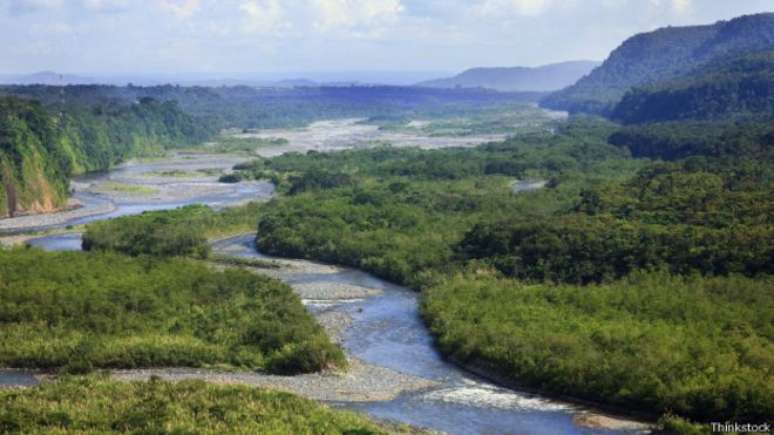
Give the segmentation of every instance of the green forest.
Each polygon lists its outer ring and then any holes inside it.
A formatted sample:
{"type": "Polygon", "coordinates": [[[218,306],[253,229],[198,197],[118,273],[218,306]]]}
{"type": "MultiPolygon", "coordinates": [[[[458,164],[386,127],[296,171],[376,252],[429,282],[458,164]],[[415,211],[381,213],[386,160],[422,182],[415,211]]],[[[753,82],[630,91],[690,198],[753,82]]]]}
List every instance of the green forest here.
{"type": "Polygon", "coordinates": [[[68,377],[24,391],[0,391],[0,433],[21,434],[145,433],[196,434],[255,433],[278,435],[291,433],[318,434],[342,433],[351,434],[417,433],[401,427],[378,425],[357,414],[332,409],[315,402],[284,393],[243,386],[230,386],[209,384],[202,381],[167,382],[155,379],[145,382],[128,383],[110,380],[100,376],[68,377]]]}
{"type": "Polygon", "coordinates": [[[112,251],[135,257],[145,255],[160,257],[170,257],[177,256],[207,259],[210,254],[210,239],[247,232],[254,229],[259,208],[257,202],[240,207],[235,207],[216,212],[210,208],[202,205],[194,205],[166,211],[147,212],[137,216],[119,218],[88,224],[84,233],[82,246],[85,251],[112,251]]]}
{"type": "Polygon", "coordinates": [[[59,369],[64,372],[81,373],[100,368],[191,367],[235,367],[262,370],[274,373],[306,373],[346,364],[341,350],[334,345],[288,286],[272,279],[243,270],[231,269],[221,272],[192,260],[146,256],[133,258],[112,253],[47,253],[32,249],[0,250],[0,321],[4,336],[0,346],[0,367],[59,369]]]}
{"type": "Polygon", "coordinates": [[[494,274],[477,271],[457,274],[426,290],[424,296],[423,313],[443,352],[457,360],[501,374],[518,384],[573,397],[654,413],[670,412],[700,421],[767,421],[774,409],[774,390],[770,370],[774,361],[771,292],[774,285],[771,275],[755,280],[739,276],[703,278],[695,275],[680,276],[662,272],[635,272],[623,279],[581,287],[504,279],[494,274]]]}
{"type": "Polygon", "coordinates": [[[774,112],[774,51],[765,51],[745,55],[738,58],[724,59],[702,66],[684,77],[635,89],[627,93],[613,111],[612,117],[625,123],[637,123],[689,119],[699,120],[704,119],[747,118],[765,117],[774,112]]]}
{"type": "Polygon", "coordinates": [[[467,364],[482,365],[524,386],[656,414],[672,412],[701,422],[722,414],[723,418],[762,419],[774,412],[771,388],[771,309],[774,236],[772,232],[771,165],[769,146],[752,136],[749,155],[741,148],[734,159],[721,158],[699,147],[696,155],[669,163],[630,158],[629,148],[607,142],[629,130],[598,120],[580,117],[561,127],[555,135],[529,135],[471,149],[422,150],[386,148],[332,153],[290,154],[239,167],[247,176],[272,177],[286,195],[263,206],[259,214],[257,245],[262,252],[350,265],[423,291],[423,313],[444,354],[467,364]],[[513,179],[548,179],[546,189],[514,194],[513,179]]]}
{"type": "MultiPolygon", "coordinates": [[[[92,171],[104,170],[130,157],[159,154],[167,147],[189,145],[208,139],[214,133],[210,127],[200,124],[191,116],[181,111],[175,102],[160,102],[151,98],[143,98],[135,104],[111,104],[87,106],[71,105],[57,108],[46,106],[35,101],[11,97],[0,97],[0,179],[3,187],[0,191],[0,217],[26,211],[49,212],[63,205],[68,195],[70,176],[92,171]]],[[[55,89],[48,89],[48,93],[55,94],[55,89]]]]}
{"type": "Polygon", "coordinates": [[[722,78],[717,84],[701,85],[702,81],[720,78],[708,76],[720,64],[733,61],[745,55],[771,50],[774,34],[774,13],[761,13],[742,16],[708,25],[676,27],[671,26],[632,36],[615,49],[601,66],[573,85],[544,98],[541,103],[549,108],[577,113],[592,113],[607,116],[617,112],[622,117],[645,120],[649,118],[676,115],[681,118],[689,118],[699,115],[719,115],[725,112],[750,109],[732,98],[736,90],[752,89],[765,91],[760,94],[747,93],[740,96],[757,102],[764,110],[767,105],[765,96],[770,88],[770,79],[766,73],[729,70],[730,76],[722,78]],[[638,87],[661,87],[676,81],[693,82],[693,88],[685,90],[679,88],[666,92],[679,94],[682,103],[696,104],[689,107],[667,103],[657,94],[652,94],[640,107],[643,98],[636,94],[631,95],[620,110],[616,108],[626,94],[638,87]],[[746,83],[748,76],[752,76],[754,83],[746,83]],[[723,103],[730,103],[729,109],[723,108],[723,103]],[[656,113],[660,108],[665,114],[656,113]]]}

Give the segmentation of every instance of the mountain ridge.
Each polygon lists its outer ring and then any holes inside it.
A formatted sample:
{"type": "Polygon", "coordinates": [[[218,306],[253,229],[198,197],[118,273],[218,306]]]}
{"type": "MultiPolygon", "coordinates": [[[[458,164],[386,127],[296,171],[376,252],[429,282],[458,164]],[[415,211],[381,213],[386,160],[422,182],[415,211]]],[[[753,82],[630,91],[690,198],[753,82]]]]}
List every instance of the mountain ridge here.
{"type": "Polygon", "coordinates": [[[480,67],[468,69],[453,77],[424,81],[415,85],[420,87],[443,88],[463,88],[478,87],[510,92],[534,91],[538,92],[555,91],[572,84],[598,66],[600,62],[581,60],[563,62],[533,67],[480,67]]]}
{"type": "Polygon", "coordinates": [[[678,78],[709,62],[728,56],[734,56],[774,48],[774,12],[742,16],[726,21],[719,21],[713,24],[679,27],[666,27],[632,36],[615,49],[601,65],[576,83],[545,98],[542,102],[542,106],[553,109],[609,115],[626,93],[635,87],[649,85],[678,78]]]}

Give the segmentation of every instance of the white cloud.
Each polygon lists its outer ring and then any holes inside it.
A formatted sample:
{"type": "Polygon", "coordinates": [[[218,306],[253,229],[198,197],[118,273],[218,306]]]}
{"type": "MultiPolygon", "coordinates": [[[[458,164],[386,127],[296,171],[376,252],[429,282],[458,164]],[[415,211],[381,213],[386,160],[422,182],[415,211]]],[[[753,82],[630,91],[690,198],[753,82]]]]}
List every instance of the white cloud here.
{"type": "Polygon", "coordinates": [[[200,4],[200,0],[159,0],[159,3],[162,8],[179,18],[188,18],[198,11],[200,4]]]}
{"type": "Polygon", "coordinates": [[[658,9],[666,9],[673,12],[677,14],[683,14],[687,13],[691,11],[693,6],[692,0],[649,0],[652,6],[658,9]]]}
{"type": "Polygon", "coordinates": [[[245,14],[246,18],[245,30],[249,32],[260,33],[268,33],[278,31],[290,27],[290,23],[285,19],[285,12],[279,0],[249,0],[242,3],[239,8],[245,14]]]}
{"type": "Polygon", "coordinates": [[[673,9],[678,13],[684,13],[689,11],[692,7],[692,0],[672,0],[673,9]]]}
{"type": "Polygon", "coordinates": [[[395,22],[404,10],[401,0],[309,0],[315,15],[314,26],[317,30],[327,31],[347,30],[358,27],[366,27],[381,26],[395,22]]]}
{"type": "Polygon", "coordinates": [[[526,16],[537,16],[542,14],[551,8],[555,2],[554,0],[481,0],[477,6],[478,12],[482,15],[494,17],[516,14],[526,16]]]}

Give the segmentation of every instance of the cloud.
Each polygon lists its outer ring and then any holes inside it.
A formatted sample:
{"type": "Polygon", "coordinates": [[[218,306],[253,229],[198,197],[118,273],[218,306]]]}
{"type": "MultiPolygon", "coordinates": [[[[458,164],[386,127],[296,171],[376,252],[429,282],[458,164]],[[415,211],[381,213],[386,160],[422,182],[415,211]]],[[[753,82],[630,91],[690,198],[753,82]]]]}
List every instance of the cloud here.
{"type": "Polygon", "coordinates": [[[486,16],[496,17],[506,15],[538,16],[549,10],[554,4],[555,0],[481,0],[477,6],[479,14],[486,16]]]}
{"type": "Polygon", "coordinates": [[[649,0],[652,6],[658,9],[667,10],[675,13],[679,15],[687,13],[691,11],[693,7],[692,0],[649,0]]]}
{"type": "Polygon", "coordinates": [[[159,3],[162,8],[179,18],[188,18],[198,11],[200,4],[200,0],[159,0],[159,3]]]}
{"type": "Polygon", "coordinates": [[[246,16],[246,23],[244,27],[247,32],[254,33],[266,33],[275,32],[292,26],[285,18],[285,12],[279,0],[249,0],[242,3],[239,8],[246,16]]]}
{"type": "Polygon", "coordinates": [[[690,11],[692,7],[692,0],[672,0],[672,6],[674,10],[678,13],[684,13],[690,11]]]}
{"type": "Polygon", "coordinates": [[[314,26],[317,30],[326,31],[348,30],[358,27],[364,27],[381,26],[395,22],[405,9],[400,0],[309,0],[315,15],[314,26]]]}

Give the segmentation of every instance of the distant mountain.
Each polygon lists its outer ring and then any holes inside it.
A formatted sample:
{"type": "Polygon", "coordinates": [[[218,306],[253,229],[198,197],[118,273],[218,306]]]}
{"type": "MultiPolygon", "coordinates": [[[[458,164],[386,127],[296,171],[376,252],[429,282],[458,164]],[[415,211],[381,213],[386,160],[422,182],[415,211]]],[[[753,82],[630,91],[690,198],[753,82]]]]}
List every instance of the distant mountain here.
{"type": "Polygon", "coordinates": [[[65,74],[61,74],[51,71],[43,71],[27,75],[7,76],[3,78],[4,83],[13,84],[31,85],[33,84],[59,86],[68,85],[97,84],[96,80],[87,77],[65,74]]]}
{"type": "Polygon", "coordinates": [[[587,112],[609,115],[626,93],[634,87],[654,85],[660,82],[678,79],[689,74],[697,68],[718,59],[759,51],[774,49],[774,12],[739,17],[729,21],[721,21],[711,25],[684,27],[669,27],[634,36],[617,48],[602,65],[572,86],[551,95],[543,100],[542,104],[549,108],[574,112],[587,112]]]}
{"type": "Polygon", "coordinates": [[[531,68],[527,67],[477,68],[467,70],[454,77],[421,82],[416,86],[438,88],[487,88],[505,92],[520,91],[527,91],[542,92],[559,90],[574,83],[600,64],[593,61],[571,61],[531,68]]]}
{"type": "Polygon", "coordinates": [[[728,58],[724,57],[697,68],[689,74],[681,78],[635,89],[627,93],[612,113],[612,117],[627,124],[638,123],[683,120],[700,120],[754,118],[769,118],[774,116],[774,50],[728,58]]]}

